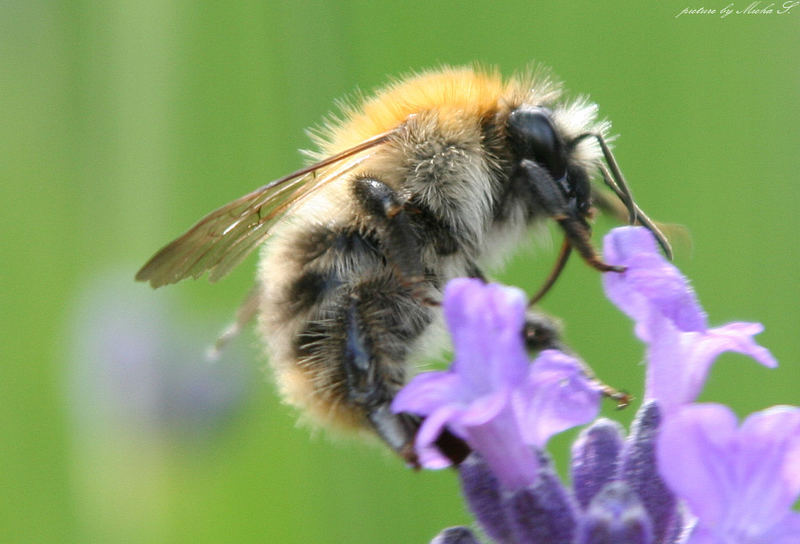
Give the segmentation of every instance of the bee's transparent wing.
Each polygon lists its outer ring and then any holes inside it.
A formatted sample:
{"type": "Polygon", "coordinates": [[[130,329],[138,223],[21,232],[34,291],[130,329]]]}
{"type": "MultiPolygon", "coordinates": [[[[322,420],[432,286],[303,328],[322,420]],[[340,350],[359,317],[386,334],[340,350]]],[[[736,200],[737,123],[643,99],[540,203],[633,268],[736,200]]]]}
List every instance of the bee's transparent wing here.
{"type": "Polygon", "coordinates": [[[173,283],[189,277],[198,278],[208,271],[210,281],[216,281],[225,275],[237,265],[256,247],[266,239],[272,226],[289,210],[322,186],[350,171],[369,156],[365,151],[387,140],[394,130],[371,138],[352,148],[272,182],[223,206],[204,217],[184,234],[161,249],[137,272],[136,280],[149,282],[153,288],[173,283]],[[318,174],[321,169],[336,164],[334,168],[325,170],[318,174]]]}

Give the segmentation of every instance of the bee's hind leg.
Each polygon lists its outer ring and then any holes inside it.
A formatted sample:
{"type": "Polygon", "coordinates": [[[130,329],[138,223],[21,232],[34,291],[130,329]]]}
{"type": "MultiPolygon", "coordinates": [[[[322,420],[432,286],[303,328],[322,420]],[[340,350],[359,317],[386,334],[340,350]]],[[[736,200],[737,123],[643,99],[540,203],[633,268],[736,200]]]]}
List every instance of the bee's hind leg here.
{"type": "MultiPolygon", "coordinates": [[[[409,414],[403,413],[398,414],[392,413],[388,404],[384,404],[371,412],[369,416],[371,423],[383,440],[395,450],[406,462],[410,466],[417,468],[422,465],[414,448],[414,443],[413,439],[422,423],[423,418],[409,414]]],[[[445,429],[436,440],[435,444],[438,450],[456,466],[463,462],[472,450],[464,441],[445,429]]]]}

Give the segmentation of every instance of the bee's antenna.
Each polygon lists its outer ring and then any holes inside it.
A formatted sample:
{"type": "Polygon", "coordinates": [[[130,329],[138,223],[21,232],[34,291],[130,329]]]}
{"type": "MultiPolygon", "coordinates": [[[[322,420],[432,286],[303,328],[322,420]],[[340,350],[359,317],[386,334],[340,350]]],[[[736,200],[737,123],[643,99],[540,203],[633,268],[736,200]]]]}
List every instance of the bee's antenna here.
{"type": "Polygon", "coordinates": [[[673,251],[668,240],[658,227],[639,207],[635,202],[630,189],[613,154],[602,135],[598,133],[585,133],[574,139],[571,143],[573,147],[582,140],[586,138],[594,138],[598,141],[609,168],[601,163],[599,167],[605,183],[625,205],[628,211],[628,223],[634,225],[637,221],[648,229],[655,237],[667,257],[672,261],[673,251]]]}

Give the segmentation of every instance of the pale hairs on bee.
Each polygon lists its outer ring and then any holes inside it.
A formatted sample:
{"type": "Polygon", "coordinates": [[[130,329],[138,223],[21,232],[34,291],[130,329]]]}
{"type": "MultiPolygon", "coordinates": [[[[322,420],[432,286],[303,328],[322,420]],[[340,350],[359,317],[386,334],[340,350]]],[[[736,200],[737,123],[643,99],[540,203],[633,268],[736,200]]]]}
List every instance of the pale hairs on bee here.
{"type": "MultiPolygon", "coordinates": [[[[566,237],[556,266],[532,304],[552,285],[573,248],[591,266],[605,273],[621,270],[601,261],[590,242],[592,204],[651,229],[669,255],[669,243],[635,203],[606,141],[607,123],[597,120],[597,107],[584,98],[563,101],[560,87],[545,76],[521,75],[505,80],[493,69],[445,67],[400,79],[344,111],[314,136],[320,150],[312,155],[316,162],[254,191],[207,215],[186,233],[161,249],[136,276],[156,287],[208,272],[212,281],[218,280],[255,248],[262,245],[257,284],[238,316],[234,333],[255,314],[282,396],[318,422],[328,426],[372,430],[409,463],[417,464],[412,445],[420,420],[412,415],[391,413],[390,402],[408,378],[414,362],[431,355],[432,339],[442,334],[440,301],[445,282],[460,275],[484,278],[483,267],[496,265],[516,247],[531,227],[549,218],[559,223],[566,237]],[[597,173],[619,200],[589,182],[597,173]]],[[[524,338],[531,349],[562,347],[552,320],[530,309],[524,338]]],[[[456,463],[468,453],[467,446],[447,431],[436,444],[456,463]]]]}

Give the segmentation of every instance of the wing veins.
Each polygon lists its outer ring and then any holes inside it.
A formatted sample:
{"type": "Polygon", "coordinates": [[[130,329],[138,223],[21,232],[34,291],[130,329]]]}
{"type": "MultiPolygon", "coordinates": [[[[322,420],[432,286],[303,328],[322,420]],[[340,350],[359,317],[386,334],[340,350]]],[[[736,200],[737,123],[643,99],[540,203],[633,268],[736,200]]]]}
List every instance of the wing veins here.
{"type": "Polygon", "coordinates": [[[209,213],[182,235],[168,244],[155,254],[137,273],[136,280],[149,281],[153,287],[174,283],[189,276],[197,278],[209,270],[211,282],[221,278],[235,266],[260,242],[267,236],[272,225],[285,213],[325,184],[351,170],[370,155],[358,156],[362,152],[387,141],[399,128],[376,136],[342,152],[271,182],[209,213]],[[355,155],[353,159],[316,180],[316,171],[355,155]]]}
{"type": "MultiPolygon", "coordinates": [[[[276,219],[280,217],[291,208],[300,204],[305,198],[313,193],[320,187],[350,171],[367,157],[363,157],[351,161],[334,172],[321,178],[314,186],[307,188],[303,186],[299,187],[296,192],[303,192],[299,196],[295,197],[294,193],[287,199],[281,202],[279,206],[273,207],[268,215],[257,222],[246,227],[224,250],[231,252],[225,255],[229,258],[224,261],[216,260],[212,264],[194,273],[202,274],[203,270],[209,270],[209,279],[213,282],[221,278],[245,257],[257,245],[269,234],[269,230],[276,219]],[[244,249],[238,246],[244,242],[244,249]]],[[[213,246],[199,258],[205,260],[206,253],[214,249],[213,246]]],[[[196,263],[189,268],[194,271],[196,263]]]]}

